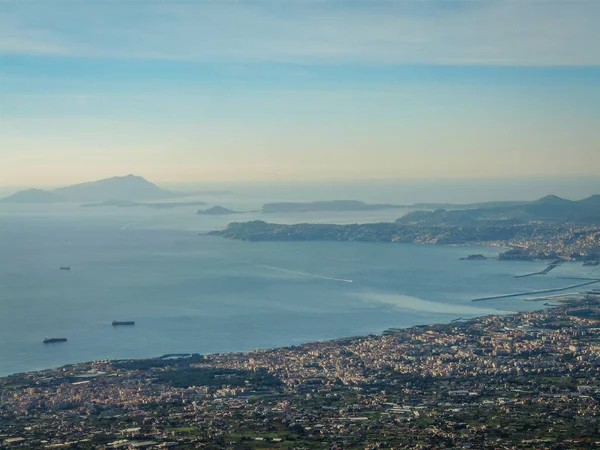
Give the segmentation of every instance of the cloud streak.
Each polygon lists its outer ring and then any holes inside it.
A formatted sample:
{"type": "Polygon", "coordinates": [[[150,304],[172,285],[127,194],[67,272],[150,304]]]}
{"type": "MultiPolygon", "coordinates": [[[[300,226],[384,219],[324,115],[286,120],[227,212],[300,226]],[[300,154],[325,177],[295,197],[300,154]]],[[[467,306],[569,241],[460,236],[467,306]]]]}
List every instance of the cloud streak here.
{"type": "Polygon", "coordinates": [[[6,4],[0,17],[0,54],[86,57],[99,58],[128,58],[227,62],[236,61],[270,61],[316,63],[412,64],[561,66],[600,65],[600,29],[597,25],[600,9],[599,1],[531,0],[384,1],[366,2],[308,1],[284,3],[272,1],[252,2],[185,2],[172,4],[165,2],[110,2],[94,3],[58,0],[54,2],[18,2],[6,4]]]}

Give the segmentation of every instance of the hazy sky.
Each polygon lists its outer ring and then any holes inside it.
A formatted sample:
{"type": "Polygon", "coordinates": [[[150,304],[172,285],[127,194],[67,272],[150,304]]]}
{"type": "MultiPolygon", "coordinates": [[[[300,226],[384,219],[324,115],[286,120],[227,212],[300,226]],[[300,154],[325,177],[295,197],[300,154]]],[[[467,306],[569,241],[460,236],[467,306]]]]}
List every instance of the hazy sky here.
{"type": "Polygon", "coordinates": [[[38,185],[61,184],[132,173],[157,181],[472,177],[565,174],[600,174],[600,0],[363,0],[220,1],[84,0],[0,0],[0,185],[38,185]]]}

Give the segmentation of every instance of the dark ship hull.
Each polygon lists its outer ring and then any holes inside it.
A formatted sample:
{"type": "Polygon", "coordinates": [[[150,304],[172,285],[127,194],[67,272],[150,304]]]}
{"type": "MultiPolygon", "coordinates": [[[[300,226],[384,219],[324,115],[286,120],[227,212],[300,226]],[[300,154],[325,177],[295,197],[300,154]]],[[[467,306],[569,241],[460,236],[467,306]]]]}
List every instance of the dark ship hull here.
{"type": "Polygon", "coordinates": [[[45,338],[43,341],[43,343],[47,344],[48,343],[65,342],[67,341],[67,338],[45,338]]]}
{"type": "Polygon", "coordinates": [[[135,325],[135,321],[113,321],[112,324],[114,326],[121,326],[123,325],[128,326],[135,325]]]}

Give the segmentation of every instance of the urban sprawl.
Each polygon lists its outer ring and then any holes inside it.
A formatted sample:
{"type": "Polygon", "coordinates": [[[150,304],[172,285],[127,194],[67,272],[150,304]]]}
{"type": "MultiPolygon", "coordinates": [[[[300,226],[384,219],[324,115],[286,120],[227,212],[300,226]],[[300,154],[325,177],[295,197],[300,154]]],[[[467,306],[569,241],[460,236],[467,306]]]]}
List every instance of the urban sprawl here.
{"type": "Polygon", "coordinates": [[[446,324],[387,330],[384,334],[248,352],[207,355],[169,355],[147,360],[97,361],[38,372],[18,374],[0,379],[0,446],[10,448],[103,448],[308,449],[461,448],[484,449],[584,449],[600,447],[600,290],[562,298],[555,307],[540,311],[484,317],[446,324]]]}

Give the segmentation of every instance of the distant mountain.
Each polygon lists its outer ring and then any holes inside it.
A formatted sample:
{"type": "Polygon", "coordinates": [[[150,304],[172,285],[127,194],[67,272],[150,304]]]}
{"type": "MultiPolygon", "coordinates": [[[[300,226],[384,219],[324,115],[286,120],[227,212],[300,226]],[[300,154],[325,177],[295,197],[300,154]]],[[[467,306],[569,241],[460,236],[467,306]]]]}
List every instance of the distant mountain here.
{"type": "Polygon", "coordinates": [[[0,202],[23,203],[48,203],[60,201],[52,192],[46,191],[39,189],[28,189],[26,190],[19,191],[3,199],[0,199],[0,202]]]}
{"type": "Polygon", "coordinates": [[[52,192],[57,195],[65,201],[96,201],[117,200],[154,200],[171,198],[180,195],[176,193],[162,189],[141,177],[130,175],[120,177],[114,177],[92,182],[83,183],[53,190],[52,192]]]}
{"type": "Polygon", "coordinates": [[[55,189],[48,191],[33,189],[18,192],[1,200],[2,202],[19,203],[78,202],[103,202],[107,201],[116,202],[121,201],[152,200],[169,199],[183,194],[162,189],[141,177],[130,175],[120,177],[114,177],[92,182],[88,182],[55,189]]]}
{"type": "Polygon", "coordinates": [[[488,206],[476,208],[454,209],[450,210],[442,209],[431,211],[413,211],[400,218],[396,222],[402,224],[420,224],[446,226],[473,226],[484,225],[490,222],[510,224],[537,221],[562,222],[573,222],[595,224],[600,224],[600,195],[594,195],[585,199],[577,201],[568,200],[554,195],[549,195],[540,199],[530,202],[508,206],[499,205],[495,207],[488,206]]]}
{"type": "Polygon", "coordinates": [[[239,211],[232,210],[221,206],[215,206],[204,210],[199,210],[198,209],[197,214],[204,215],[226,215],[239,213],[239,211]]]}
{"type": "Polygon", "coordinates": [[[297,202],[290,202],[268,203],[264,204],[262,208],[262,213],[278,213],[297,212],[320,211],[358,211],[382,209],[397,208],[402,208],[401,206],[388,204],[367,204],[361,201],[353,200],[333,200],[331,201],[297,202]]]}
{"type": "Polygon", "coordinates": [[[559,197],[555,195],[547,195],[531,203],[537,204],[552,205],[563,205],[573,203],[571,200],[569,200],[559,197]]]}
{"type": "Polygon", "coordinates": [[[593,207],[600,208],[600,195],[596,194],[581,200],[577,203],[593,207]]]}

